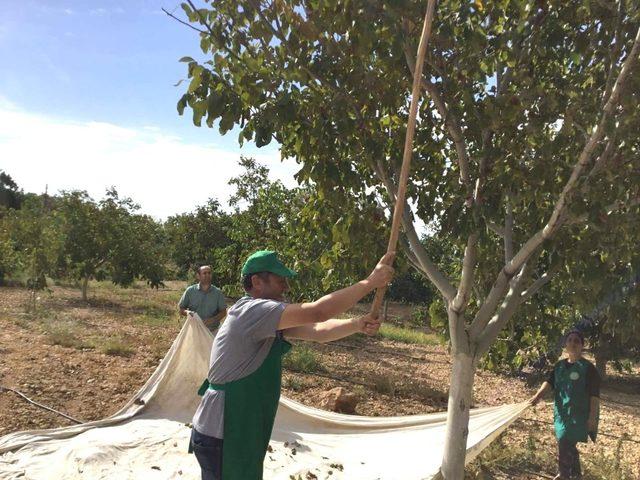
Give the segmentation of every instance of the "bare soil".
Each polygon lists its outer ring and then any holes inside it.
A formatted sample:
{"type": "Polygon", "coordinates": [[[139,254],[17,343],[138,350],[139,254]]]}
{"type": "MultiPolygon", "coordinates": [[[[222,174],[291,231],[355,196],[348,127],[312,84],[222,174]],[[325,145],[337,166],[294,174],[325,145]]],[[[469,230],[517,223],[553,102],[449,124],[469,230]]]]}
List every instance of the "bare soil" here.
{"type": "MultiPolygon", "coordinates": [[[[0,288],[0,385],[18,390],[32,399],[83,421],[99,419],[114,413],[140,388],[154,370],[182,325],[175,306],[185,284],[181,282],[168,282],[165,289],[151,290],[141,285],[123,290],[106,283],[91,283],[89,302],[81,302],[78,288],[57,286],[40,295],[36,312],[26,313],[28,293],[20,288],[0,288]]],[[[312,373],[285,371],[283,394],[315,407],[319,394],[340,385],[360,396],[357,414],[373,416],[406,415],[446,410],[449,383],[450,359],[446,346],[405,344],[378,337],[356,336],[329,344],[305,344],[315,352],[320,368],[312,373]]],[[[632,374],[614,374],[602,390],[601,433],[597,443],[580,446],[584,467],[592,478],[603,478],[602,465],[618,462],[633,476],[616,478],[640,478],[640,372],[637,368],[632,374]]],[[[549,403],[531,409],[502,436],[498,446],[483,453],[470,469],[469,478],[522,479],[552,478],[555,473],[554,463],[555,445],[551,423],[552,409],[549,403]],[[520,451],[531,452],[529,466],[509,457],[505,452],[518,456],[520,451]]],[[[478,370],[474,390],[474,406],[498,405],[522,401],[533,395],[542,379],[530,377],[517,378],[478,370]]],[[[72,424],[70,420],[29,404],[14,393],[0,390],[0,436],[19,430],[50,428],[72,424]]],[[[389,310],[390,317],[401,320],[409,318],[412,306],[392,305],[389,310]]]]}

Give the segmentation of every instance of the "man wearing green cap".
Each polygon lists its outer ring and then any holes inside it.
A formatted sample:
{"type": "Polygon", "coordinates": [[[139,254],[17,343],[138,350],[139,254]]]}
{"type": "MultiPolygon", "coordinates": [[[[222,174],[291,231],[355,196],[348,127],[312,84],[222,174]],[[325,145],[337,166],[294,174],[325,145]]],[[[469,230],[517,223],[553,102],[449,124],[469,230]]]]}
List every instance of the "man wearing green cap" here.
{"type": "Polygon", "coordinates": [[[247,295],[236,302],[228,311],[227,317],[213,343],[209,373],[199,392],[203,397],[194,417],[190,451],[194,452],[201,467],[203,480],[262,480],[263,463],[269,442],[280,396],[281,378],[281,357],[292,347],[285,339],[292,338],[325,342],[342,338],[357,332],[375,334],[381,323],[371,315],[345,320],[332,319],[351,308],[368,293],[389,283],[393,275],[393,254],[385,255],[366,279],[309,303],[289,304],[284,301],[284,295],[289,288],[287,280],[297,274],[281,263],[274,251],[258,251],[248,258],[242,269],[242,282],[247,295]]]}

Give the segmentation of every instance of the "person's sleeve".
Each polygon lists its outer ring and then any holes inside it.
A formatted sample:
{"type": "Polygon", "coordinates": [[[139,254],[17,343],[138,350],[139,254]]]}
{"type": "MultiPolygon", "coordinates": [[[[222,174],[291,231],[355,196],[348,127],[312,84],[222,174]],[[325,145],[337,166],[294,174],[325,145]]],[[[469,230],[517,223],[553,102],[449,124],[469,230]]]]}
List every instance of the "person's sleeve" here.
{"type": "Polygon", "coordinates": [[[189,306],[188,299],[188,294],[189,290],[187,287],[183,293],[178,304],[179,308],[184,309],[185,309],[189,306]]]}
{"type": "Polygon", "coordinates": [[[587,371],[586,382],[586,387],[589,397],[600,397],[600,389],[601,379],[599,374],[597,370],[593,364],[589,363],[587,371]]]}
{"type": "Polygon", "coordinates": [[[256,342],[261,342],[268,338],[275,337],[277,333],[279,323],[283,312],[286,306],[286,303],[271,300],[261,299],[255,301],[246,317],[247,323],[247,334],[256,342]]]}

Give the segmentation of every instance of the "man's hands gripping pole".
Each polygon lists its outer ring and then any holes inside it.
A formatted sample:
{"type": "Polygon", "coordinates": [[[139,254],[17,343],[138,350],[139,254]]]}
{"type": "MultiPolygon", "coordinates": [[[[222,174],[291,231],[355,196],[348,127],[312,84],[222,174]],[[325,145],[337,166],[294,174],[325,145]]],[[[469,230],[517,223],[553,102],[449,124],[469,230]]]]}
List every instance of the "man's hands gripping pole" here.
{"type": "MultiPolygon", "coordinates": [[[[394,272],[392,265],[395,258],[395,252],[387,252],[380,260],[367,279],[378,288],[386,288],[393,278],[394,272]]],[[[360,331],[368,335],[375,335],[379,330],[381,323],[379,316],[379,311],[371,312],[358,319],[360,326],[360,331]]]]}

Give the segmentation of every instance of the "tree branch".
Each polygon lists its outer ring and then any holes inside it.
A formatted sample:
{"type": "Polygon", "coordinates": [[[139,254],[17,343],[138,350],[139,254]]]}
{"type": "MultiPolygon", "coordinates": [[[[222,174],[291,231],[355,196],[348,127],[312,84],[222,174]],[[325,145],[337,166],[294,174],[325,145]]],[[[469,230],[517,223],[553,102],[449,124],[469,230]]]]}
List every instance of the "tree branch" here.
{"type": "Polygon", "coordinates": [[[614,152],[617,150],[616,139],[615,131],[614,131],[606,146],[604,150],[594,163],[593,167],[587,175],[587,178],[590,178],[596,175],[604,168],[614,152]]]}
{"type": "Polygon", "coordinates": [[[536,294],[541,288],[551,281],[551,280],[560,268],[560,263],[550,269],[541,276],[536,280],[525,290],[521,292],[519,303],[518,305],[523,304],[536,294]]]}
{"type": "MultiPolygon", "coordinates": [[[[460,171],[461,181],[467,188],[471,188],[471,179],[469,171],[469,157],[468,150],[460,124],[459,120],[448,108],[440,91],[437,86],[429,81],[424,76],[421,80],[422,86],[432,98],[439,114],[442,118],[445,125],[454,143],[458,160],[460,171]]],[[[405,59],[411,73],[414,74],[415,68],[415,63],[412,57],[409,44],[405,41],[404,46],[405,59]]],[[[404,23],[406,32],[406,22],[402,22],[404,23]]]]}
{"type": "Polygon", "coordinates": [[[477,262],[477,244],[479,237],[479,233],[475,232],[469,236],[464,255],[462,272],[460,284],[456,295],[451,304],[450,309],[459,315],[463,311],[467,304],[470,297],[470,293],[473,282],[475,270],[477,262]]]}
{"type": "Polygon", "coordinates": [[[406,237],[400,240],[400,245],[406,256],[409,263],[418,271],[424,274],[426,274],[417,258],[411,249],[406,237]]]}
{"type": "Polygon", "coordinates": [[[482,154],[479,161],[478,175],[473,195],[473,199],[478,205],[481,201],[481,196],[485,182],[488,176],[489,170],[489,166],[487,150],[493,136],[493,132],[488,128],[484,128],[482,131],[482,154]]]}
{"type": "Polygon", "coordinates": [[[504,245],[505,261],[505,265],[513,258],[513,254],[514,249],[513,242],[513,213],[510,195],[508,193],[505,197],[505,204],[506,212],[505,216],[504,237],[504,245]]]}
{"type": "Polygon", "coordinates": [[[490,220],[486,219],[485,218],[485,223],[488,228],[496,234],[501,237],[504,237],[505,234],[504,227],[501,226],[490,220]]]}
{"type": "Polygon", "coordinates": [[[485,300],[476,314],[469,329],[469,335],[472,340],[478,339],[481,335],[482,331],[491,319],[491,315],[497,308],[506,291],[513,276],[508,274],[505,266],[501,270],[495,282],[485,300]]]}
{"type": "MultiPolygon", "coordinates": [[[[440,272],[438,268],[430,259],[416,232],[413,222],[410,217],[410,211],[407,205],[405,205],[405,211],[402,220],[402,224],[410,246],[421,268],[420,269],[436,287],[447,301],[452,301],[456,294],[456,290],[446,276],[440,272]]],[[[395,209],[396,190],[395,186],[387,174],[381,160],[379,158],[374,167],[374,172],[385,187],[390,200],[392,209],[395,209]]]]}
{"type": "Polygon", "coordinates": [[[182,20],[166,10],[165,8],[161,8],[162,11],[166,14],[173,19],[186,26],[202,34],[207,34],[208,32],[204,30],[199,29],[189,23],[182,20]]]}
{"type": "Polygon", "coordinates": [[[604,107],[605,103],[610,96],[614,83],[614,74],[616,65],[616,61],[621,50],[620,37],[622,25],[622,20],[624,16],[624,6],[622,1],[618,0],[618,6],[616,18],[616,24],[614,32],[614,45],[610,52],[609,63],[609,70],[605,84],[605,87],[602,98],[602,103],[601,107],[604,107]]]}
{"type": "Polygon", "coordinates": [[[521,295],[524,285],[525,280],[529,275],[532,269],[529,263],[525,263],[520,272],[514,279],[504,300],[500,307],[499,311],[492,317],[478,339],[476,353],[479,356],[483,355],[488,350],[495,339],[504,326],[513,315],[518,307],[521,303],[521,295]]]}
{"type": "Polygon", "coordinates": [[[564,187],[557,201],[549,220],[544,227],[533,235],[520,249],[503,270],[507,276],[513,276],[521,267],[538,247],[547,239],[553,236],[556,231],[562,226],[562,222],[566,217],[565,210],[580,177],[587,166],[597,144],[602,138],[604,134],[605,125],[611,116],[618,103],[621,92],[638,56],[640,49],[640,27],[635,37],[633,46],[621,69],[602,114],[600,120],[582,151],[574,167],[570,177],[564,187]]]}

